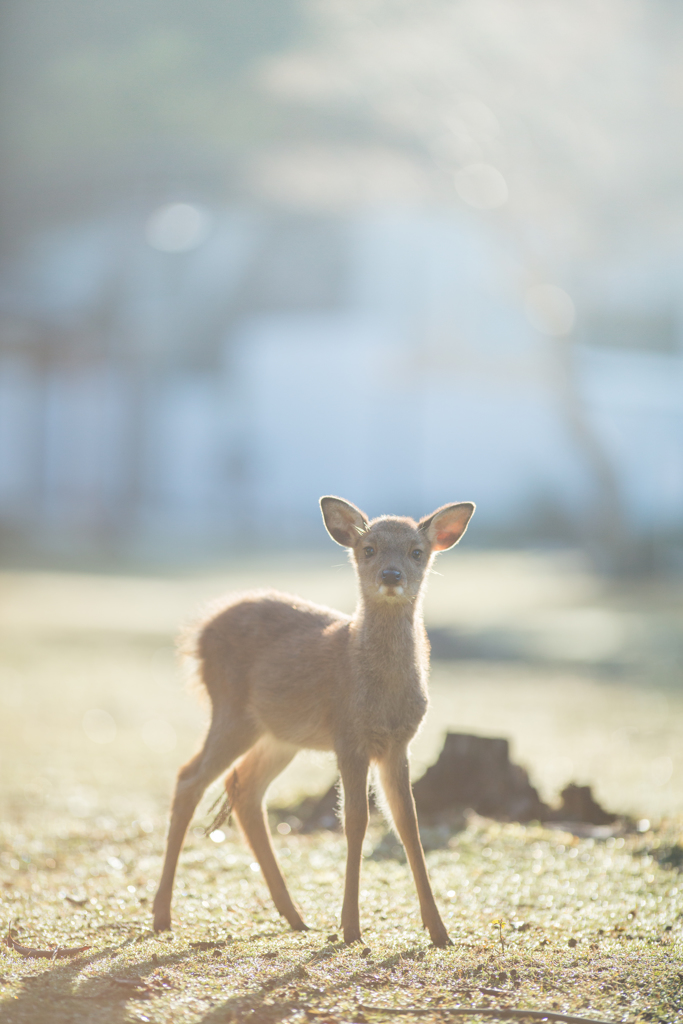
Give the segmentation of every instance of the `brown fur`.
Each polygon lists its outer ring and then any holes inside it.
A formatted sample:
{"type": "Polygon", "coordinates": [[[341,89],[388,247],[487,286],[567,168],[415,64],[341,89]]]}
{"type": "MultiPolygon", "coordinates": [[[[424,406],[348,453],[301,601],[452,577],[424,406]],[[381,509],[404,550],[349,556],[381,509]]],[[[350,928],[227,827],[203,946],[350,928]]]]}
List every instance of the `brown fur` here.
{"type": "Polygon", "coordinates": [[[326,497],[320,500],[326,527],[335,541],[348,547],[359,583],[359,602],[353,617],[276,591],[257,591],[237,596],[215,611],[197,628],[191,647],[212,706],[212,719],[203,749],[181,769],[176,789],[162,879],[154,902],[154,926],[157,931],[169,928],[173,882],[179,853],[194,810],[207,785],[227,769],[226,789],[241,828],[260,865],[277,908],[295,930],[306,928],[288,893],[270,841],[263,802],[267,787],[301,748],[336,751],[344,792],[344,814],[348,848],[342,923],[345,942],[360,940],[358,896],[362,844],[368,821],[368,772],[374,763],[395,828],[403,841],[414,876],[424,924],[436,946],[450,941],[435,904],[425,866],[409,779],[408,746],[426,713],[429,648],[420,609],[425,581],[434,554],[455,545],[464,532],[475,507],[470,502],[446,506],[419,522],[389,515],[370,521],[359,509],[337,497],[326,497]]]}

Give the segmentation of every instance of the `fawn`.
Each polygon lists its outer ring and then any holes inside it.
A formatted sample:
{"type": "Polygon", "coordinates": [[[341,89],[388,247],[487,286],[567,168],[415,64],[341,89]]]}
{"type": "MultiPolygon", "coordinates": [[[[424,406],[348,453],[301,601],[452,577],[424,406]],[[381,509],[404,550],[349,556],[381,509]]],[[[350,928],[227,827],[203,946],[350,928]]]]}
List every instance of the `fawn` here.
{"type": "Polygon", "coordinates": [[[268,786],[301,748],[336,751],[343,789],[347,860],[341,923],[346,944],[360,939],[359,887],[362,846],[368,822],[368,774],[374,762],[388,809],[405,848],[416,885],[423,922],[435,946],[451,944],[432,894],[420,839],[409,776],[408,747],[426,713],[429,645],[423,623],[421,604],[426,576],[435,553],[454,546],[464,533],[476,506],[468,502],[446,505],[418,523],[409,518],[383,516],[371,521],[356,506],[337,497],[320,498],[323,521],[333,540],[349,549],[359,584],[358,606],[352,617],[283,593],[264,591],[238,595],[199,626],[194,643],[202,680],[212,703],[212,718],[203,749],[180,770],[173,804],[163,873],[154,902],[154,930],[170,929],[172,889],[178,858],[191,817],[206,787],[227,768],[226,792],[237,821],[261,868],[277,910],[296,931],[306,927],[290,896],[272,848],[263,801],[268,786]]]}

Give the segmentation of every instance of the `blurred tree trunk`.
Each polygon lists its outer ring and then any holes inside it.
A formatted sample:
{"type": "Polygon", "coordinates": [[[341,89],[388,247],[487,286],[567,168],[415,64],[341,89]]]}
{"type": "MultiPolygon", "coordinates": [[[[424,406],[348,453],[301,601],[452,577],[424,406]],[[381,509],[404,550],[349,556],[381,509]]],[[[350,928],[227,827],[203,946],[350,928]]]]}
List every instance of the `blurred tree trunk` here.
{"type": "Polygon", "coordinates": [[[594,507],[587,521],[581,528],[582,538],[597,568],[610,574],[618,575],[636,570],[638,559],[637,545],[628,527],[617,473],[588,414],[580,390],[574,341],[570,334],[556,339],[557,386],[562,410],[571,435],[589,472],[595,495],[594,507]]]}

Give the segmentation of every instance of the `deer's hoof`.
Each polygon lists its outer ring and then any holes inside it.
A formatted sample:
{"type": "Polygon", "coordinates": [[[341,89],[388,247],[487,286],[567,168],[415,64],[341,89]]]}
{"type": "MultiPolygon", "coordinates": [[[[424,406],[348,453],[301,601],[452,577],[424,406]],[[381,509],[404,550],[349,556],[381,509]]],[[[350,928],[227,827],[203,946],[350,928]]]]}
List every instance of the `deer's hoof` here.
{"type": "Polygon", "coordinates": [[[344,945],[350,945],[354,943],[359,943],[362,941],[360,931],[358,930],[354,930],[352,931],[344,932],[344,945]]]}
{"type": "Polygon", "coordinates": [[[170,912],[165,911],[154,914],[153,929],[155,933],[171,930],[171,917],[170,912]]]}
{"type": "Polygon", "coordinates": [[[297,922],[291,923],[292,930],[301,932],[310,930],[308,926],[301,920],[297,922]]]}
{"type": "Polygon", "coordinates": [[[438,948],[442,948],[455,945],[447,934],[432,937],[432,945],[438,948]]]}

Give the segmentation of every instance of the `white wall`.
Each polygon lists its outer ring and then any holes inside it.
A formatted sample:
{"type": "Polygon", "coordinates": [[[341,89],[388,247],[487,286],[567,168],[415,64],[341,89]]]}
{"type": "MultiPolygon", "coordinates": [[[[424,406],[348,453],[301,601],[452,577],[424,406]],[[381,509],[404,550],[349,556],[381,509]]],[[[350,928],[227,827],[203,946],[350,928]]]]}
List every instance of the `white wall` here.
{"type": "MultiPolygon", "coordinates": [[[[62,245],[53,236],[24,291],[64,329],[85,323],[112,272],[117,280],[115,311],[98,361],[45,367],[16,351],[0,358],[0,518],[81,541],[117,524],[135,540],[208,548],[250,529],[266,540],[304,539],[318,522],[317,500],[322,493],[340,493],[373,515],[390,512],[419,516],[448,501],[470,499],[478,503],[476,530],[513,534],[546,503],[579,520],[591,503],[591,477],[566,421],[557,381],[556,347],[527,324],[516,288],[515,254],[478,222],[445,214],[390,211],[361,213],[346,223],[348,270],[341,306],[321,311],[259,313],[232,306],[253,255],[266,237],[263,219],[244,212],[227,212],[204,247],[180,257],[143,249],[141,239],[104,225],[62,245]],[[211,370],[193,358],[207,339],[226,354],[221,366],[211,370]],[[59,257],[74,264],[57,272],[59,257]],[[78,277],[88,259],[92,273],[78,277]]],[[[683,360],[681,356],[598,350],[578,344],[576,367],[586,413],[618,473],[628,517],[643,532],[678,528],[683,518],[683,360]]],[[[615,281],[604,292],[617,309],[615,281]]]]}

